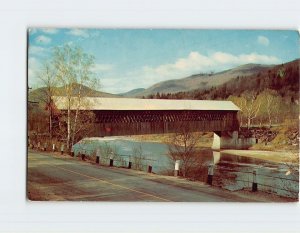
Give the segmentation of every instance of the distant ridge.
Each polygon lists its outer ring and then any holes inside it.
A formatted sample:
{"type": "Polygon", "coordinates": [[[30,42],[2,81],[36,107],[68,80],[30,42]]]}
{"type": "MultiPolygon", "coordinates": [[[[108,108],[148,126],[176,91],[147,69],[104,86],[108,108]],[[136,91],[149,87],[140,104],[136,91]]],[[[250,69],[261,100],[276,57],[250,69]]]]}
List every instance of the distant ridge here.
{"type": "Polygon", "coordinates": [[[137,95],[142,92],[146,90],[145,88],[136,88],[138,89],[134,89],[130,91],[124,93],[118,94],[118,95],[126,97],[132,97],[137,95]]]}
{"type": "MultiPolygon", "coordinates": [[[[121,96],[108,93],[95,90],[90,88],[83,85],[82,84],[81,90],[82,96],[97,97],[105,97],[116,98],[120,98],[121,96]]],[[[42,87],[33,90],[29,92],[28,99],[29,97],[30,101],[36,101],[45,100],[46,98],[47,89],[46,87],[42,87]]],[[[64,87],[58,87],[56,88],[55,89],[55,95],[64,96],[66,96],[65,89],[64,87]]],[[[75,83],[74,83],[72,88],[73,90],[73,96],[75,96],[78,94],[79,90],[79,84],[75,83]]]]}
{"type": "Polygon", "coordinates": [[[142,88],[133,90],[121,95],[128,97],[139,97],[151,95],[155,95],[157,93],[174,93],[187,91],[191,91],[197,89],[204,89],[209,88],[213,86],[218,86],[235,78],[238,76],[242,77],[249,76],[267,69],[274,67],[275,65],[248,64],[245,64],[234,68],[216,73],[210,74],[196,74],[180,79],[169,80],[157,83],[148,88],[143,90],[142,88]]]}

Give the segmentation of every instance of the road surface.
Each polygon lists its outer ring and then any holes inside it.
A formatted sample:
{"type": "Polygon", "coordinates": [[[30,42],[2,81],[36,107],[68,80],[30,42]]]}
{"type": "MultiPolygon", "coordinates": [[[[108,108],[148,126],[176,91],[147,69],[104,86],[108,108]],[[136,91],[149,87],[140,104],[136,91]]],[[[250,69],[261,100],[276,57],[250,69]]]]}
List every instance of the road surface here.
{"type": "Polygon", "coordinates": [[[223,190],[219,188],[209,186],[200,182],[194,182],[179,178],[174,177],[157,175],[123,168],[107,167],[82,161],[68,156],[61,156],[48,153],[29,151],[28,156],[27,185],[27,196],[29,200],[49,200],[54,201],[58,200],[83,201],[131,201],[186,202],[229,201],[242,202],[257,201],[257,198],[250,195],[242,195],[237,192],[231,192],[223,190]]]}

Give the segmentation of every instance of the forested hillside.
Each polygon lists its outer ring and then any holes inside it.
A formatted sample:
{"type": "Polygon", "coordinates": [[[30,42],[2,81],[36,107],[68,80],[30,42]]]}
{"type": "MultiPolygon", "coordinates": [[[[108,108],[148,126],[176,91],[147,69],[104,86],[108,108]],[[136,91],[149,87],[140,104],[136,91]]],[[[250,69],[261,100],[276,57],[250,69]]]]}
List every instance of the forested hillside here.
{"type": "Polygon", "coordinates": [[[241,124],[249,126],[254,124],[257,125],[269,125],[281,123],[287,119],[296,119],[299,114],[299,58],[297,60],[267,69],[259,71],[255,74],[246,77],[238,76],[221,85],[205,89],[200,88],[193,91],[172,93],[158,93],[155,95],[150,95],[145,98],[179,99],[204,99],[213,100],[217,99],[224,100],[228,99],[232,101],[241,108],[240,120],[241,124]]]}
{"type": "Polygon", "coordinates": [[[188,77],[179,79],[173,79],[157,83],[146,89],[131,93],[131,97],[138,97],[152,95],[156,94],[157,92],[162,93],[172,93],[172,94],[180,92],[188,92],[196,89],[203,90],[208,89],[214,86],[218,86],[229,81],[238,76],[245,77],[262,72],[268,69],[274,67],[270,65],[252,64],[246,64],[230,69],[215,73],[213,72],[207,73],[203,73],[192,75],[188,77]]]}
{"type": "MultiPolygon", "coordinates": [[[[105,97],[116,98],[120,97],[120,96],[95,90],[89,87],[82,85],[76,84],[78,83],[73,83],[72,86],[72,92],[74,96],[77,96],[80,88],[81,88],[81,93],[83,96],[98,97],[105,97]]],[[[43,100],[46,100],[48,96],[47,97],[48,92],[47,87],[40,87],[29,92],[28,95],[30,101],[34,101],[41,102],[39,101],[46,102],[43,100]]],[[[53,94],[59,96],[64,96],[66,95],[65,91],[65,87],[51,87],[53,90],[53,94]]]]}

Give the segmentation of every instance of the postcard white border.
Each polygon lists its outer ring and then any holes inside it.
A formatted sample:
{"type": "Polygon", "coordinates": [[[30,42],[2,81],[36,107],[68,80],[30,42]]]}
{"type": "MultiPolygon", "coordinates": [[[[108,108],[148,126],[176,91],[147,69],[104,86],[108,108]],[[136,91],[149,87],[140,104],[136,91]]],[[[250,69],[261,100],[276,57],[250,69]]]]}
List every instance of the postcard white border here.
{"type": "Polygon", "coordinates": [[[230,203],[179,203],[175,204],[133,203],[62,202],[57,203],[49,202],[28,202],[25,197],[26,181],[26,48],[26,29],[31,26],[56,27],[134,28],[186,28],[239,29],[298,29],[300,24],[300,5],[296,0],[276,1],[267,0],[237,1],[233,0],[221,1],[214,0],[206,1],[187,0],[183,1],[165,0],[142,1],[138,0],[122,0],[98,1],[94,0],[80,1],[67,0],[63,1],[21,1],[11,0],[0,3],[0,18],[1,30],[0,43],[1,111],[0,117],[1,121],[0,204],[0,232],[292,232],[300,229],[300,213],[299,204],[252,204],[230,203]]]}

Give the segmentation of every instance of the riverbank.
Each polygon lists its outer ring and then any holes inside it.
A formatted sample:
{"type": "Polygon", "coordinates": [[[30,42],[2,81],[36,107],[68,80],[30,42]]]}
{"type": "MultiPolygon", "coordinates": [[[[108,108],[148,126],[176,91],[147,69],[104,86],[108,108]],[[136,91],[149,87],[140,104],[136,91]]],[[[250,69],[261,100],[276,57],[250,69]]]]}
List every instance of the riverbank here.
{"type": "MultiPolygon", "coordinates": [[[[142,135],[138,135],[130,136],[130,138],[131,138],[138,141],[152,142],[163,143],[169,144],[171,142],[175,135],[174,133],[171,133],[167,134],[156,134],[142,135]]],[[[193,133],[190,134],[192,134],[199,139],[197,142],[196,147],[201,148],[211,148],[213,141],[213,132],[197,132],[193,133]]]]}
{"type": "MultiPolygon", "coordinates": [[[[298,166],[296,163],[290,164],[292,159],[297,159],[296,155],[290,152],[280,152],[257,150],[231,150],[213,151],[209,148],[198,147],[198,151],[194,154],[197,159],[193,161],[189,171],[189,179],[205,182],[207,179],[207,165],[213,162],[215,165],[215,185],[230,190],[234,190],[247,189],[251,188],[252,174],[254,167],[258,173],[258,180],[261,191],[275,193],[282,196],[293,197],[297,187],[290,183],[294,181],[286,181],[283,188],[282,182],[286,179],[295,180],[299,177],[296,174],[298,166]],[[291,195],[290,188],[294,191],[291,195]],[[286,191],[286,185],[289,191],[286,191]],[[291,174],[288,178],[286,176],[291,174]]],[[[81,153],[85,153],[87,160],[96,161],[95,152],[96,148],[100,148],[100,155],[99,162],[103,165],[109,166],[111,157],[114,161],[114,166],[123,167],[127,167],[131,158],[132,168],[139,170],[147,171],[150,165],[152,172],[162,175],[173,175],[174,165],[168,156],[169,146],[165,143],[149,141],[145,137],[139,140],[132,137],[111,137],[109,138],[90,138],[81,145],[78,144],[74,145],[74,154],[77,155],[81,153]],[[92,152],[88,155],[87,151],[92,152]]]]}
{"type": "MultiPolygon", "coordinates": [[[[281,148],[283,149],[274,148],[270,145],[262,145],[258,144],[247,150],[236,150],[232,149],[228,150],[222,150],[221,152],[223,153],[240,156],[255,158],[273,162],[280,163],[299,163],[298,147],[288,148],[281,148]]],[[[175,135],[173,134],[164,134],[160,135],[158,134],[156,135],[141,135],[131,136],[132,139],[139,141],[149,142],[166,143],[170,143],[170,139],[175,135]]],[[[199,133],[198,138],[199,136],[199,141],[196,146],[202,149],[207,149],[211,147],[213,140],[213,132],[208,132],[206,133],[199,133]]]]}
{"type": "Polygon", "coordinates": [[[274,151],[256,150],[223,150],[220,152],[228,154],[241,156],[255,158],[273,162],[280,163],[295,163],[299,162],[299,156],[297,152],[285,151],[274,151]]]}

